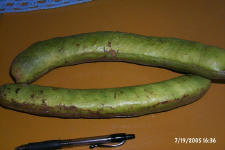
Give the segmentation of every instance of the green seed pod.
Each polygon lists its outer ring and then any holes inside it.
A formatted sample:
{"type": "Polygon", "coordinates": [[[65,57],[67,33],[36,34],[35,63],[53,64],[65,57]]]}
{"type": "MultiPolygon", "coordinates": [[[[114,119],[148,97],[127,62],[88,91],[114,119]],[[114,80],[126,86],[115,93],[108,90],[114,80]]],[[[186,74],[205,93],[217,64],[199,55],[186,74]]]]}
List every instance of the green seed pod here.
{"type": "Polygon", "coordinates": [[[17,56],[11,66],[11,74],[17,83],[30,83],[49,71],[57,67],[65,66],[88,62],[99,61],[121,61],[139,64],[166,68],[180,72],[195,74],[211,79],[225,79],[225,51],[224,49],[206,45],[196,42],[173,38],[165,38],[145,36],[127,33],[115,32],[105,31],[107,32],[96,32],[56,38],[36,43],[31,46],[17,56]]]}
{"type": "Polygon", "coordinates": [[[191,75],[187,75],[161,82],[143,85],[118,88],[94,89],[70,89],[40,86],[36,85],[18,84],[7,84],[0,87],[0,104],[4,107],[32,114],[44,116],[51,116],[63,118],[103,118],[126,117],[130,117],[141,116],[147,114],[170,110],[181,106],[189,104],[199,99],[206,92],[210,85],[210,80],[199,76],[191,75]]]}

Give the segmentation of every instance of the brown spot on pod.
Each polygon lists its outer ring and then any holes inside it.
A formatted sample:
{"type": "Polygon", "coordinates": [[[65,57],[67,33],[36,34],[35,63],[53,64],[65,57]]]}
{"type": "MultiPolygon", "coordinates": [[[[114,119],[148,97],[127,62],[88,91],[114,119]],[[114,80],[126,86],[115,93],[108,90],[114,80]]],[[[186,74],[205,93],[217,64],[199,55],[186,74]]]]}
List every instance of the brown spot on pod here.
{"type": "Polygon", "coordinates": [[[47,106],[46,101],[46,99],[42,99],[42,105],[43,105],[47,106]]]}
{"type": "Polygon", "coordinates": [[[141,98],[140,97],[135,91],[134,94],[135,94],[137,98],[141,98]]]}
{"type": "Polygon", "coordinates": [[[0,97],[6,96],[6,95],[1,89],[0,92],[0,97]]]}
{"type": "Polygon", "coordinates": [[[107,45],[109,46],[107,47],[111,47],[111,42],[109,40],[107,45]]]}
{"type": "Polygon", "coordinates": [[[16,90],[16,94],[19,92],[20,88],[17,88],[16,90]]]}
{"type": "Polygon", "coordinates": [[[33,92],[32,95],[30,97],[33,99],[35,95],[34,94],[33,92]]]}
{"type": "Polygon", "coordinates": [[[52,87],[52,90],[58,90],[58,88],[54,87],[52,87]]]}
{"type": "Polygon", "coordinates": [[[117,95],[116,90],[114,93],[114,99],[116,99],[117,95]]]}
{"type": "Polygon", "coordinates": [[[77,43],[76,46],[79,47],[80,45],[81,44],[77,43]]]}
{"type": "MultiPolygon", "coordinates": [[[[69,109],[72,110],[77,110],[77,107],[75,106],[70,106],[69,109]]],[[[66,106],[65,105],[65,107],[66,107],[66,106]]],[[[67,106],[67,108],[68,108],[68,107],[67,106]]]]}
{"type": "Polygon", "coordinates": [[[68,64],[69,63],[66,59],[64,62],[64,64],[68,64]]]}
{"type": "Polygon", "coordinates": [[[21,105],[17,102],[16,102],[12,97],[11,102],[12,107],[18,108],[17,107],[19,108],[20,106],[21,105]]]}
{"type": "Polygon", "coordinates": [[[152,91],[150,91],[146,89],[144,89],[144,91],[150,94],[152,94],[152,91]]]}
{"type": "Polygon", "coordinates": [[[115,56],[113,57],[117,56],[117,52],[115,50],[111,49],[110,48],[109,53],[112,55],[110,56],[115,56]]]}
{"type": "Polygon", "coordinates": [[[60,48],[58,51],[61,53],[65,52],[64,51],[64,48],[60,48]]]}
{"type": "Polygon", "coordinates": [[[165,104],[169,102],[170,101],[162,101],[164,102],[160,102],[160,104],[165,104]]]}

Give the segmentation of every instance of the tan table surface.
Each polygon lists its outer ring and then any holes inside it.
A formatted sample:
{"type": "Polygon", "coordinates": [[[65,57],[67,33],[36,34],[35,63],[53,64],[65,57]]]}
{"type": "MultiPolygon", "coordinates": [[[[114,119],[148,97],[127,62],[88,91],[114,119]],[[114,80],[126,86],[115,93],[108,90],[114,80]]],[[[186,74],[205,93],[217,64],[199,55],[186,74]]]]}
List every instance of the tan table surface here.
{"type": "MultiPolygon", "coordinates": [[[[197,41],[207,44],[214,45],[225,49],[225,0],[171,0],[95,0],[92,2],[55,9],[38,11],[23,13],[15,13],[0,15],[0,39],[1,43],[0,54],[0,66],[1,70],[0,79],[0,84],[9,83],[14,82],[9,75],[10,65],[15,56],[36,41],[44,40],[55,37],[95,31],[106,30],[129,32],[146,35],[169,37],[174,37],[197,41]]],[[[189,150],[225,150],[225,84],[213,83],[206,95],[196,102],[186,106],[166,112],[143,116],[134,118],[118,119],[63,119],[43,117],[31,115],[10,110],[0,107],[0,150],[13,150],[16,146],[30,142],[34,142],[43,140],[75,138],[102,135],[120,132],[132,133],[136,133],[136,139],[128,142],[122,147],[114,148],[117,150],[162,150],[169,149],[178,150],[182,149],[189,150]],[[194,138],[216,138],[216,144],[175,144],[175,137],[194,138]]],[[[168,70],[132,64],[115,62],[95,63],[84,64],[56,69],[50,72],[35,82],[34,84],[72,88],[106,88],[151,83],[168,79],[182,75],[168,70]]],[[[83,150],[88,149],[88,147],[71,148],[71,150],[83,150]]]]}

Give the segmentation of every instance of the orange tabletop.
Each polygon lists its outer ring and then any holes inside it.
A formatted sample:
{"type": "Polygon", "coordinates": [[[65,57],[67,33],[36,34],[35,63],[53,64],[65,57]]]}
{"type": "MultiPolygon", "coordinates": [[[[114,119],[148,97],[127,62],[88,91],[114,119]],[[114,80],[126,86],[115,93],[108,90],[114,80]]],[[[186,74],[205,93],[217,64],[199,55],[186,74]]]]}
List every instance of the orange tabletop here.
{"type": "MultiPolygon", "coordinates": [[[[54,9],[37,11],[22,13],[13,13],[0,15],[0,39],[1,43],[0,52],[0,66],[1,70],[0,79],[0,84],[9,83],[14,83],[9,74],[10,66],[15,56],[35,42],[55,37],[71,35],[81,33],[106,30],[128,32],[146,35],[166,37],[174,37],[201,42],[207,44],[225,48],[225,0],[175,0],[171,1],[167,0],[94,0],[94,1],[71,6],[54,9]]],[[[207,93],[199,100],[189,105],[165,112],[132,118],[102,119],[64,119],[36,116],[7,109],[0,107],[0,150],[11,150],[19,145],[31,142],[54,139],[66,139],[103,135],[121,132],[136,134],[136,139],[128,141],[125,145],[114,149],[119,150],[163,150],[167,149],[182,150],[224,150],[225,146],[225,108],[225,84],[217,83],[213,83],[207,93]],[[193,140],[187,144],[181,143],[176,143],[176,138],[183,138],[193,140]],[[213,143],[202,142],[205,139],[212,139],[213,143]],[[196,142],[193,138],[202,139],[201,143],[196,142]]],[[[182,75],[165,69],[156,68],[120,62],[101,62],[97,63],[91,63],[55,69],[33,83],[35,84],[71,88],[101,88],[118,87],[151,83],[168,79],[182,75]]],[[[89,147],[77,147],[70,150],[85,150],[89,147]]]]}

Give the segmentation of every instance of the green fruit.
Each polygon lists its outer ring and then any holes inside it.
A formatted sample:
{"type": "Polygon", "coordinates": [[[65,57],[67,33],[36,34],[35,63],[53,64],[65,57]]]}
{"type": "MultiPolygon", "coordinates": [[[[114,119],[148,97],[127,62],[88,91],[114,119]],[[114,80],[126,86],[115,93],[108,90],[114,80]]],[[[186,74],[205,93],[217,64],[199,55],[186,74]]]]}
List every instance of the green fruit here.
{"type": "Polygon", "coordinates": [[[173,38],[169,38],[151,37],[127,33],[115,32],[105,31],[107,32],[98,32],[82,34],[72,36],[56,38],[36,43],[31,46],[26,50],[17,56],[11,66],[11,74],[17,83],[30,83],[49,71],[57,67],[77,64],[86,62],[101,61],[121,61],[166,68],[180,72],[195,74],[211,79],[225,79],[225,50],[217,47],[206,45],[196,42],[173,38]]]}
{"type": "Polygon", "coordinates": [[[156,83],[136,86],[118,88],[98,89],[70,89],[50,87],[45,87],[36,85],[18,84],[7,84],[0,87],[0,105],[4,106],[4,107],[32,114],[44,116],[52,116],[64,118],[102,118],[125,117],[133,117],[158,112],[165,111],[194,102],[200,98],[206,92],[210,85],[210,80],[199,76],[191,75],[187,75],[156,83]]]}

